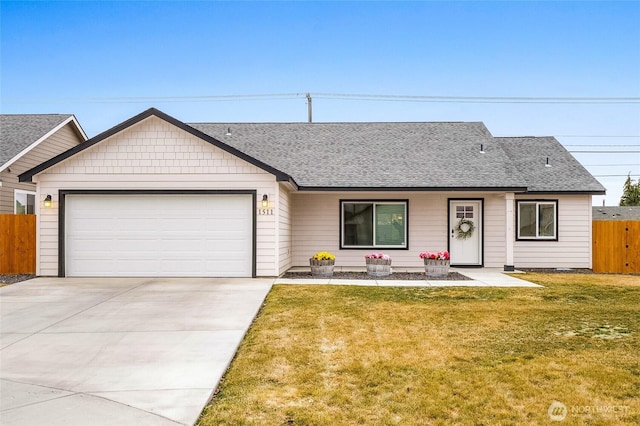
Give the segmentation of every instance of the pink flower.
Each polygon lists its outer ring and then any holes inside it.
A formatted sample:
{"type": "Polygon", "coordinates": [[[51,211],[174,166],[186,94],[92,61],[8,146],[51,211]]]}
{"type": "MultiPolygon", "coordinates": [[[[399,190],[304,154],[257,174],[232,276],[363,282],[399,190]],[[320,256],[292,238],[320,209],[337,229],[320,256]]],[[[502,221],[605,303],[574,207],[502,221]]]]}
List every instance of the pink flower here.
{"type": "Polygon", "coordinates": [[[444,250],[445,251],[431,252],[427,252],[429,251],[419,253],[419,257],[422,259],[428,258],[426,259],[450,260],[450,255],[448,251],[444,250]]]}

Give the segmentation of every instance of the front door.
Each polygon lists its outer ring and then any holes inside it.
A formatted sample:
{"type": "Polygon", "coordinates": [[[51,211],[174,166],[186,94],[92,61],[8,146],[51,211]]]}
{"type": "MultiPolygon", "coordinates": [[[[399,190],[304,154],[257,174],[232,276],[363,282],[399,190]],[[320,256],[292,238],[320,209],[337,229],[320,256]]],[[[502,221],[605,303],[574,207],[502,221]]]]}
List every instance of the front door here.
{"type": "Polygon", "coordinates": [[[481,266],[483,262],[482,257],[482,200],[450,200],[449,227],[449,248],[451,259],[451,265],[456,266],[481,266]]]}

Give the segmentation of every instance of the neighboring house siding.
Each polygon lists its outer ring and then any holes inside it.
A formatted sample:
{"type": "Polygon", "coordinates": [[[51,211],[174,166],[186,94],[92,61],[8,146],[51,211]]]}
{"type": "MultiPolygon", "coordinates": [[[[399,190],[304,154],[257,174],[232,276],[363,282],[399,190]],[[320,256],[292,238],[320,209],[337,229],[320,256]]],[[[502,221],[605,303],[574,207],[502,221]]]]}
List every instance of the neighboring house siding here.
{"type": "Polygon", "coordinates": [[[336,266],[364,266],[364,255],[373,251],[374,249],[340,249],[340,199],[382,200],[408,199],[409,217],[409,249],[375,249],[390,254],[395,266],[418,267],[424,265],[417,255],[423,250],[442,250],[447,248],[449,234],[447,213],[449,199],[484,199],[485,266],[500,267],[504,265],[505,206],[504,195],[497,193],[484,194],[472,193],[442,193],[420,192],[406,193],[396,192],[374,193],[353,192],[344,194],[328,193],[293,193],[293,266],[307,266],[309,257],[319,250],[326,250],[336,254],[336,266]]]}
{"type": "Polygon", "coordinates": [[[276,214],[278,218],[279,239],[278,250],[278,260],[279,274],[283,273],[292,266],[292,258],[293,250],[292,243],[291,192],[286,188],[284,184],[280,184],[279,189],[278,205],[276,208],[276,214]]]}
{"type": "Polygon", "coordinates": [[[591,268],[591,209],[592,197],[588,195],[561,195],[546,194],[544,195],[517,195],[516,200],[532,199],[537,200],[558,200],[558,241],[516,241],[514,247],[515,267],[548,268],[566,267],[577,268],[591,268]]]}
{"type": "Polygon", "coordinates": [[[14,213],[14,189],[36,192],[36,186],[34,183],[18,182],[18,175],[81,143],[83,140],[74,130],[71,124],[67,124],[55,133],[28,152],[8,167],[12,171],[4,170],[0,176],[2,183],[2,187],[0,187],[0,213],[14,213]]]}
{"type": "MultiPolygon", "coordinates": [[[[38,176],[40,192],[39,200],[47,194],[53,195],[54,207],[50,209],[41,208],[38,220],[40,228],[38,275],[58,275],[58,190],[63,189],[137,189],[210,190],[214,189],[237,190],[256,190],[259,198],[264,194],[276,194],[277,186],[274,176],[156,117],[150,117],[60,163],[38,176]]],[[[274,237],[276,216],[258,215],[256,219],[257,236],[256,275],[261,276],[277,276],[276,254],[274,237]]]]}

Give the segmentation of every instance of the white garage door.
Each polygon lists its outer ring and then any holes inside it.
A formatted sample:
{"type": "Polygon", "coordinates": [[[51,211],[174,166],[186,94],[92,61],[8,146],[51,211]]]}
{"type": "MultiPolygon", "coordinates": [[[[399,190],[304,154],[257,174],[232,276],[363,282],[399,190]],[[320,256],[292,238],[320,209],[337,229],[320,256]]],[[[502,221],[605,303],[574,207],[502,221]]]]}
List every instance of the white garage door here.
{"type": "Polygon", "coordinates": [[[252,276],[253,212],[251,195],[80,195],[68,194],[65,199],[65,267],[67,276],[149,276],[172,277],[248,277],[252,276]]]}

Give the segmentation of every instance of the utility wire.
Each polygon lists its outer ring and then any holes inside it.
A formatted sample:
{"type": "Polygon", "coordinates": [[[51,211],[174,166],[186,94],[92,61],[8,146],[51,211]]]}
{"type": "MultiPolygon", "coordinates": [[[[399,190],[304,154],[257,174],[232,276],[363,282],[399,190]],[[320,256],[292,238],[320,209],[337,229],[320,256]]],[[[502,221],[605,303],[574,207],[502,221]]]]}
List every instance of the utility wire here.
{"type": "MultiPolygon", "coordinates": [[[[640,104],[640,97],[510,97],[454,96],[402,95],[331,93],[321,93],[311,93],[312,97],[327,99],[406,102],[440,102],[463,103],[562,103],[585,104],[640,104]]],[[[49,97],[26,98],[16,97],[5,97],[4,101],[64,101],[109,102],[120,102],[124,103],[161,101],[166,102],[178,102],[199,101],[203,102],[226,101],[246,101],[262,99],[294,99],[306,97],[306,92],[298,92],[296,93],[251,94],[210,95],[188,96],[129,97],[131,96],[115,97],[69,97],[63,98],[49,97]]]]}

